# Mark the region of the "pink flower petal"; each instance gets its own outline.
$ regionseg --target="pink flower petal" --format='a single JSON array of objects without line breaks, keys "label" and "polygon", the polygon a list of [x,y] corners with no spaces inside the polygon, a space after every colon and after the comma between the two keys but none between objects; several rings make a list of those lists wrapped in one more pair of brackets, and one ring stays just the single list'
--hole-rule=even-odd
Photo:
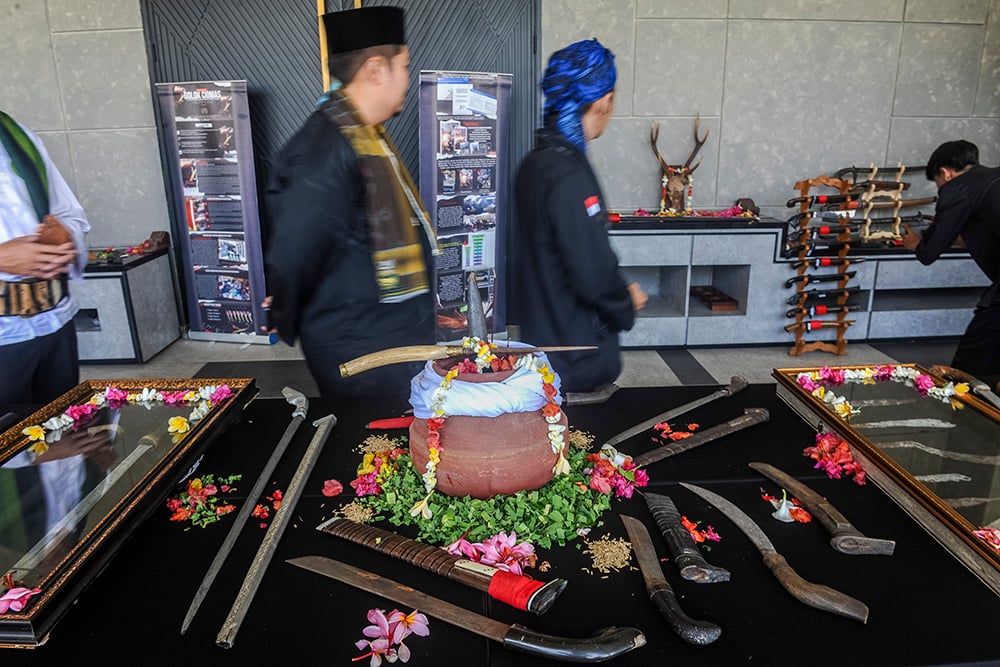
[{"label": "pink flower petal", "polygon": [[322,492],[324,496],[331,497],[339,495],[343,490],[342,484],[336,479],[325,480]]}]

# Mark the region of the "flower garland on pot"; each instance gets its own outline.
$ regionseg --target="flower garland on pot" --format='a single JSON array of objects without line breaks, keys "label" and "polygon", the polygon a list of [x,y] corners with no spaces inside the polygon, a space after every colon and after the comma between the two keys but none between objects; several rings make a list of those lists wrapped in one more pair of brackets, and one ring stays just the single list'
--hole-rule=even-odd
[{"label": "flower garland on pot", "polygon": [[531,354],[520,355],[512,363],[509,354],[499,358],[494,352],[497,346],[477,337],[464,337],[461,346],[469,353],[469,357],[449,369],[432,395],[431,417],[427,419],[428,434],[426,440],[428,459],[422,477],[427,495],[410,509],[411,516],[419,515],[426,520],[432,517],[429,500],[437,484],[437,469],[443,448],[440,431],[447,416],[444,406],[448,390],[460,373],[479,373],[530,368],[541,376],[546,402],[542,409],[543,416],[548,425],[548,436],[553,452],[559,455],[552,472],[558,476],[570,473],[570,466],[564,455],[563,446],[565,426],[561,424],[562,411],[555,401],[558,392],[554,385],[555,375],[542,360]]}]

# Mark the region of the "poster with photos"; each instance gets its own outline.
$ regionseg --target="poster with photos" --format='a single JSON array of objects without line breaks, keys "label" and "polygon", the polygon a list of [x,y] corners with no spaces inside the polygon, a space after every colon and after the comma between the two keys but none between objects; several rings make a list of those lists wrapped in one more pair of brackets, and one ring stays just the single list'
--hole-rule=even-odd
[{"label": "poster with photos", "polygon": [[453,341],[465,335],[468,317],[469,277],[474,272],[490,331],[503,332],[506,326],[504,295],[498,286],[504,284],[505,242],[508,200],[507,153],[508,118],[512,76],[508,74],[434,71],[422,71],[420,75],[420,191],[435,228],[441,252],[435,265],[438,341]]},{"label": "poster with photos", "polygon": [[245,342],[274,343],[276,337],[264,333],[266,313],[260,304],[266,294],[246,81],[203,81],[156,84],[163,129],[162,135],[166,159],[175,167],[172,171],[175,231],[183,261],[185,293],[190,339],[231,340],[232,335]]}]

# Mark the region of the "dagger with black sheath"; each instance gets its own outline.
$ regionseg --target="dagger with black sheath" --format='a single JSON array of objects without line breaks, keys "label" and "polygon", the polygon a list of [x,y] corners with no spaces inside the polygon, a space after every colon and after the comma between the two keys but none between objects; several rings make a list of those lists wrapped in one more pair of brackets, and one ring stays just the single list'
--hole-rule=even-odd
[{"label": "dagger with black sheath", "polygon": [[804,316],[813,317],[830,314],[836,314],[845,313],[858,310],[857,308],[846,305],[840,306],[830,306],[819,304],[808,307],[797,307],[786,311],[786,317],[790,318],[794,318],[800,315]]},{"label": "dagger with black sheath", "polygon": [[793,268],[798,269],[805,265],[809,265],[816,268],[835,266],[843,266],[868,261],[864,258],[816,257],[818,258],[799,260],[792,264]]},{"label": "dagger with black sheath", "polygon": [[745,389],[749,385],[745,377],[737,375],[731,377],[730,384],[715,391],[708,395],[654,416],[608,439],[602,446],[614,446],[644,432],[660,423],[670,420],[711,402],[717,399],[731,396]]},{"label": "dagger with black sheath", "polygon": [[821,239],[817,239],[812,242],[787,247],[786,256],[791,255],[797,255],[805,250],[805,257],[810,257],[816,252],[821,250],[830,251],[837,251],[850,248],[850,241],[827,242]]},{"label": "dagger with black sheath", "polygon": [[866,166],[862,167],[854,166],[843,168],[834,173],[834,178],[843,180],[845,176],[851,175],[852,179],[856,179],[860,176],[867,177],[874,171],[883,175],[898,173],[902,170],[904,172],[921,172],[926,169],[926,165],[913,166],[897,165],[889,167],[880,167]]},{"label": "dagger with black sheath", "polygon": [[749,467],[786,489],[808,510],[831,535],[830,544],[836,551],[850,555],[893,555],[895,542],[891,540],[867,537],[853,526],[831,503],[809,487],[774,466],[760,462],[749,462]]},{"label": "dagger with black sheath", "polygon": [[845,328],[854,324],[855,320],[832,321],[814,320],[797,322],[785,325],[784,329],[789,332],[802,330],[805,331],[813,331],[826,328]]},{"label": "dagger with black sheath", "polygon": [[853,229],[857,229],[860,225],[843,224],[836,226],[825,225],[805,227],[788,233],[787,236],[790,241],[797,241],[805,236],[810,239],[818,239],[822,237],[836,236],[844,232],[849,233]]},{"label": "dagger with black sheath", "polygon": [[557,660],[572,662],[599,662],[612,659],[646,644],[646,638],[639,629],[609,627],[588,638],[565,638],[536,632],[517,624],[509,625],[473,612],[372,573],[331,559],[317,556],[305,556],[286,561],[291,564],[385,598],[486,638],[496,641],[513,650]]},{"label": "dagger with black sheath", "polygon": [[485,592],[495,599],[521,609],[537,614],[544,614],[567,585],[566,579],[556,579],[548,583],[502,570],[486,564],[472,561],[450,553],[446,550],[419,542],[374,526],[361,524],[342,517],[335,517],[318,526],[317,530],[342,538]]},{"label": "dagger with black sheath", "polygon": [[856,275],[856,271],[848,271],[843,273],[831,274],[806,274],[790,277],[785,283],[785,287],[789,288],[800,282],[806,285],[814,283],[835,282],[847,281]]},{"label": "dagger with black sheath", "polygon": [[716,624],[691,618],[681,608],[671,587],[664,577],[660,563],[648,532],[643,523],[632,517],[625,515],[620,515],[641,571],[649,598],[656,606],[667,621],[673,631],[682,639],[692,644],[705,645],[712,643],[721,636],[721,628]]},{"label": "dagger with black sheath", "polygon": [[700,496],[729,518],[750,540],[761,553],[765,564],[772,572],[782,586],[794,597],[806,605],[866,623],[869,611],[867,606],[858,600],[832,588],[807,581],[795,572],[783,557],[777,552],[769,539],[763,531],[750,517],[728,500],[702,487],[682,482],[681,486]]},{"label": "dagger with black sheath", "polygon": [[809,290],[793,295],[786,300],[786,304],[793,305],[805,304],[811,301],[819,300],[834,299],[855,294],[860,292],[860,286],[854,286],[846,288],[831,290]]},{"label": "dagger with black sheath", "polygon": [[672,559],[684,579],[700,584],[709,583],[725,582],[730,580],[731,574],[727,569],[708,563],[703,557],[688,529],[683,525],[680,514],[671,498],[665,495],[646,492],[640,492],[650,511],[671,553]]}]

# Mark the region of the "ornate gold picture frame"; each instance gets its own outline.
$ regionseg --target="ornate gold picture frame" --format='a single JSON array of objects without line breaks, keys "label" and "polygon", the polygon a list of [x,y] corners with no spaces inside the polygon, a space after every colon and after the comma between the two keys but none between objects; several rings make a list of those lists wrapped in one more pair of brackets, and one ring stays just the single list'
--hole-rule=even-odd
[{"label": "ornate gold picture frame", "polygon": [[834,432],[848,442],[855,460],[860,463],[868,478],[886,493],[959,560],[1000,596],[1000,550],[986,537],[1000,527],[1000,411],[959,384],[954,384],[917,365],[904,364],[866,368],[861,366],[774,369],[778,396],[819,432]]},{"label": "ornate gold picture frame", "polygon": [[159,505],[172,487],[186,476],[207,445],[227,427],[241,418],[241,411],[258,392],[251,378],[88,380],[0,433],[0,577],[0,597],[7,596],[6,604],[0,602],[0,647],[32,647],[43,643],[53,625],[134,529]]}]

